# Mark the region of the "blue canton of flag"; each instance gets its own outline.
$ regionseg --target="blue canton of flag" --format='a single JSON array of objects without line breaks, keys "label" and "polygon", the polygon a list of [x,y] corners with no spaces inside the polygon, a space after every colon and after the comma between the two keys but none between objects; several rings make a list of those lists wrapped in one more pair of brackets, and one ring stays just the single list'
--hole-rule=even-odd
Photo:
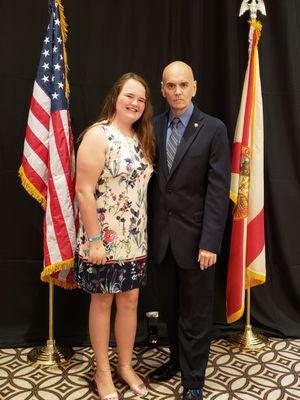
[{"label": "blue canton of flag", "polygon": [[47,34],[45,38],[36,79],[37,82],[51,99],[51,113],[60,109],[67,109],[67,101],[65,93],[65,67],[63,53],[63,41],[61,35],[61,30],[58,7],[55,1],[51,0],[49,2],[50,16],[50,20],[47,31]]}]

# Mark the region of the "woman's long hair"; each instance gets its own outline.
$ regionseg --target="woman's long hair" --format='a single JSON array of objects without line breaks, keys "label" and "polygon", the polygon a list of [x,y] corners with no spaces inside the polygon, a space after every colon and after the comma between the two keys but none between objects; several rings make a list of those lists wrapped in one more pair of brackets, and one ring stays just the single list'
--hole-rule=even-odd
[{"label": "woman's long hair", "polygon": [[[155,149],[155,141],[152,123],[153,112],[150,97],[150,93],[148,85],[142,77],[134,73],[130,72],[121,76],[114,84],[110,90],[104,101],[101,114],[94,123],[105,121],[111,123],[114,118],[116,111],[116,105],[117,99],[125,83],[130,79],[132,79],[142,84],[145,89],[146,99],[145,108],[141,117],[133,123],[133,128],[138,137],[142,150],[147,160],[152,164],[154,163]],[[85,134],[86,130],[85,130],[80,138]]]}]

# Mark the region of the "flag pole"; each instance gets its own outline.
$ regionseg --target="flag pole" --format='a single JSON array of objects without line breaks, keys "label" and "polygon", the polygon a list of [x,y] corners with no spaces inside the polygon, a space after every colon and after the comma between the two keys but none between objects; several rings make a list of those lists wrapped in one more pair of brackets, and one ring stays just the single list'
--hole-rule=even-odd
[{"label": "flag pole", "polygon": [[49,336],[46,345],[36,347],[31,350],[28,355],[28,362],[32,364],[47,368],[48,367],[55,367],[61,364],[68,362],[74,353],[73,348],[66,346],[57,346],[54,337],[54,320],[53,316],[54,302],[54,285],[51,281],[49,284]]},{"label": "flag pole", "polygon": [[25,138],[22,164],[19,170],[19,174],[23,185],[30,195],[40,202],[45,212],[44,219],[44,266],[41,279],[49,283],[49,335],[46,345],[33,348],[28,355],[28,361],[44,367],[56,366],[69,360],[73,354],[73,350],[66,346],[57,346],[53,335],[54,283],[71,290],[75,285],[72,276],[72,269],[74,257],[74,249],[76,241],[76,221],[77,209],[74,199],[75,192],[73,139],[70,125],[69,110],[69,86],[67,77],[68,69],[66,49],[67,27],[62,0],[48,0],[49,21],[36,76],[34,83],[33,92]]},{"label": "flag pole", "polygon": [[247,301],[246,299],[246,323],[245,327],[244,332],[240,332],[234,333],[230,335],[229,340],[233,346],[238,346],[241,350],[254,351],[259,351],[265,348],[268,344],[268,339],[263,335],[256,332],[253,332],[251,322],[251,303],[250,299],[251,295],[251,287],[246,290]]},{"label": "flag pole", "polygon": [[[265,336],[253,331],[251,323],[251,286],[249,285],[246,289],[246,323],[245,327],[244,332],[237,332],[229,335],[229,340],[233,346],[238,346],[242,350],[255,351],[259,351],[265,348],[268,344],[268,340]],[[251,20],[252,21],[256,22],[257,18],[257,14],[259,10],[263,15],[266,15],[265,5],[263,0],[243,0],[241,5],[240,10],[239,16],[243,15],[246,11],[249,11]]]}]

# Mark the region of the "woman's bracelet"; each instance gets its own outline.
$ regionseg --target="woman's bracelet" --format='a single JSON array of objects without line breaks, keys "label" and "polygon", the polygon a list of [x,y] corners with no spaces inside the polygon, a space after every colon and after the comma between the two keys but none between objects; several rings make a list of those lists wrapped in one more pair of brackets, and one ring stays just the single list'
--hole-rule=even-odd
[{"label": "woman's bracelet", "polygon": [[99,236],[88,238],[88,241],[91,242],[102,240],[102,234],[99,235]]}]

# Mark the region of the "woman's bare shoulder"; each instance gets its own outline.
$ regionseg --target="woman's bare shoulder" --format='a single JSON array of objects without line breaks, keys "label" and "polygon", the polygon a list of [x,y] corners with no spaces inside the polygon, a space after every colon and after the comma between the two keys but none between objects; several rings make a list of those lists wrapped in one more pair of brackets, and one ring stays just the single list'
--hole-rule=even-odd
[{"label": "woman's bare shoulder", "polygon": [[105,147],[107,146],[108,142],[106,134],[101,124],[95,124],[90,127],[87,130],[82,140],[82,144],[84,143],[88,145],[99,144],[105,145]]}]

